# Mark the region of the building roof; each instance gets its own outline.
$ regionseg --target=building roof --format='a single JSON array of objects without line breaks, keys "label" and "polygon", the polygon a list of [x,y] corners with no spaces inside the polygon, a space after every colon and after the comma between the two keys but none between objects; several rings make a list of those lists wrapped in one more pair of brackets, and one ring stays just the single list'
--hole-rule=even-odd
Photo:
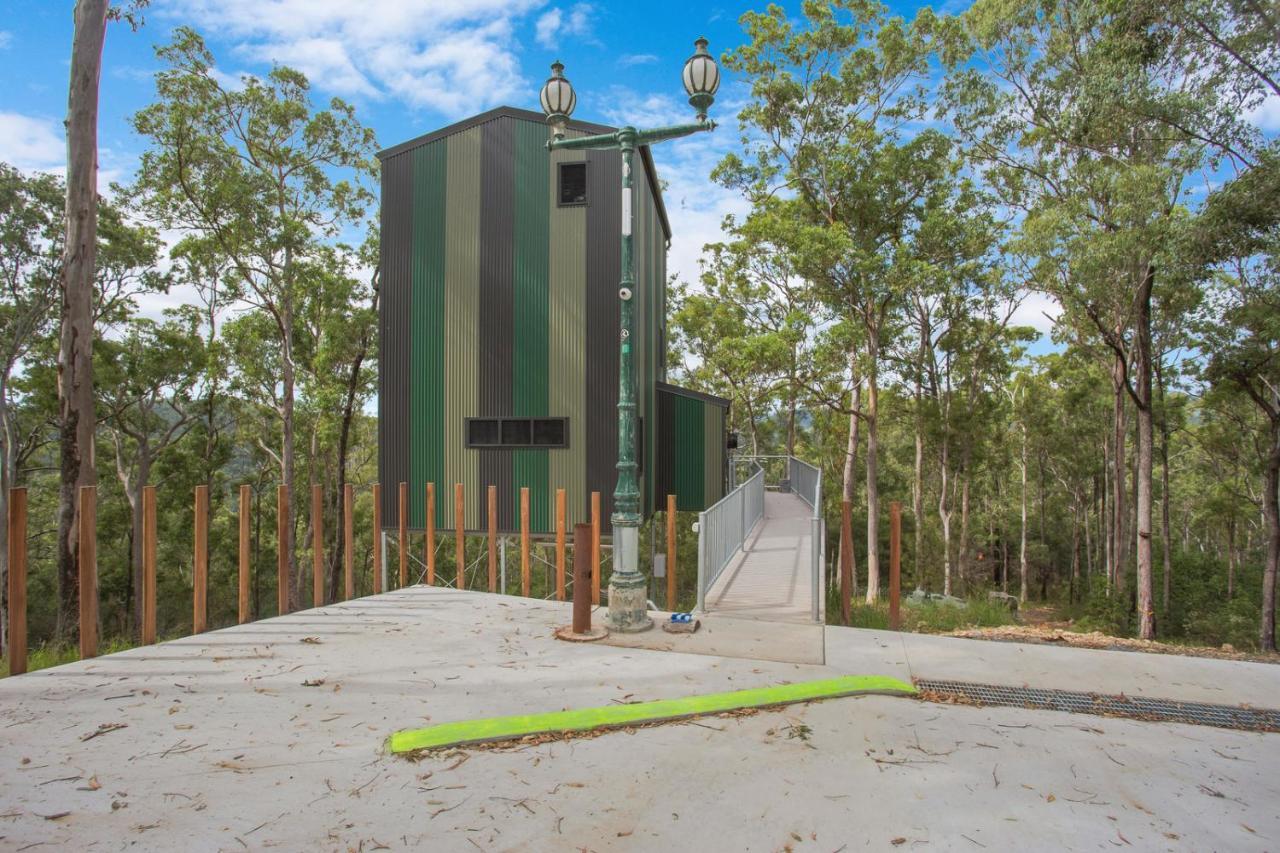
[{"label": "building roof", "polygon": [[[472,128],[494,119],[506,117],[542,123],[546,120],[543,115],[532,111],[506,106],[500,106],[382,150],[376,156],[382,161],[446,137]],[[667,240],[671,239],[672,233],[660,185],[649,145],[640,145],[638,149]],[[568,129],[591,134],[613,133],[619,128],[575,120],[570,120],[567,125]]]}]

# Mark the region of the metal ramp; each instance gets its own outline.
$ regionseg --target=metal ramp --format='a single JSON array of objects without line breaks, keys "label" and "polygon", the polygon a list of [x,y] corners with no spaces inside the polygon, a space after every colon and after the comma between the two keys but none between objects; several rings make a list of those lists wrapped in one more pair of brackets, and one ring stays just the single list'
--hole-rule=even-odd
[{"label": "metal ramp", "polygon": [[[793,457],[783,457],[781,490],[766,487],[766,469],[760,463],[771,459],[753,458],[746,461],[753,468],[748,478],[721,501],[699,516],[699,611],[737,618],[808,624],[824,622],[823,555],[824,528],[821,516],[821,476],[819,470]],[[770,470],[779,470],[779,465],[769,464]]]}]

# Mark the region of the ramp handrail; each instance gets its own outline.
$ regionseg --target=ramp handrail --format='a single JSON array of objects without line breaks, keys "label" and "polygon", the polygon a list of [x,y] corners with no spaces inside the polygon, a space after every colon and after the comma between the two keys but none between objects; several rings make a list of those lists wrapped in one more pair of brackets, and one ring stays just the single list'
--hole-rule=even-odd
[{"label": "ramp handrail", "polygon": [[755,464],[755,472],[718,502],[699,514],[698,527],[698,575],[697,608],[699,612],[705,612],[705,595],[732,559],[744,545],[747,537],[764,512],[764,469]]},{"label": "ramp handrail", "polygon": [[811,567],[811,614],[814,621],[821,621],[821,606],[824,596],[821,588],[824,577],[822,569],[825,564],[825,521],[822,516],[822,474],[820,469],[794,457],[789,458],[789,473],[792,491],[811,508],[811,542],[810,547]]}]

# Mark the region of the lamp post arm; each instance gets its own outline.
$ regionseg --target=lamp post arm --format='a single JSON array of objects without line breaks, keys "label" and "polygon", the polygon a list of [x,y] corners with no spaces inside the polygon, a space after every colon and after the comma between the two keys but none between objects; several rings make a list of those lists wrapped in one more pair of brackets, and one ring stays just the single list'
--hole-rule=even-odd
[{"label": "lamp post arm", "polygon": [[571,138],[553,139],[547,141],[547,149],[552,150],[595,149],[608,149],[620,147],[617,131],[610,133]]},{"label": "lamp post arm", "polygon": [[637,131],[636,140],[637,145],[649,145],[668,140],[687,136],[697,132],[714,130],[717,126],[715,121],[708,119],[699,122]]}]

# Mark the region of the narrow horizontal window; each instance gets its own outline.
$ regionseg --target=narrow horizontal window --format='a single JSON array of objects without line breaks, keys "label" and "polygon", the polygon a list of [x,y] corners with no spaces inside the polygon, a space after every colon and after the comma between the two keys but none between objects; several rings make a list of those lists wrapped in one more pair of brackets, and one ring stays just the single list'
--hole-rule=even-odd
[{"label": "narrow horizontal window", "polygon": [[564,448],[568,446],[568,419],[563,417],[551,418],[527,418],[504,417],[500,418],[465,418],[466,446],[472,448],[494,449],[539,447],[544,448]]},{"label": "narrow horizontal window", "polygon": [[587,165],[584,161],[577,163],[562,163],[559,167],[559,204],[563,206],[568,205],[582,205],[587,203]]}]

